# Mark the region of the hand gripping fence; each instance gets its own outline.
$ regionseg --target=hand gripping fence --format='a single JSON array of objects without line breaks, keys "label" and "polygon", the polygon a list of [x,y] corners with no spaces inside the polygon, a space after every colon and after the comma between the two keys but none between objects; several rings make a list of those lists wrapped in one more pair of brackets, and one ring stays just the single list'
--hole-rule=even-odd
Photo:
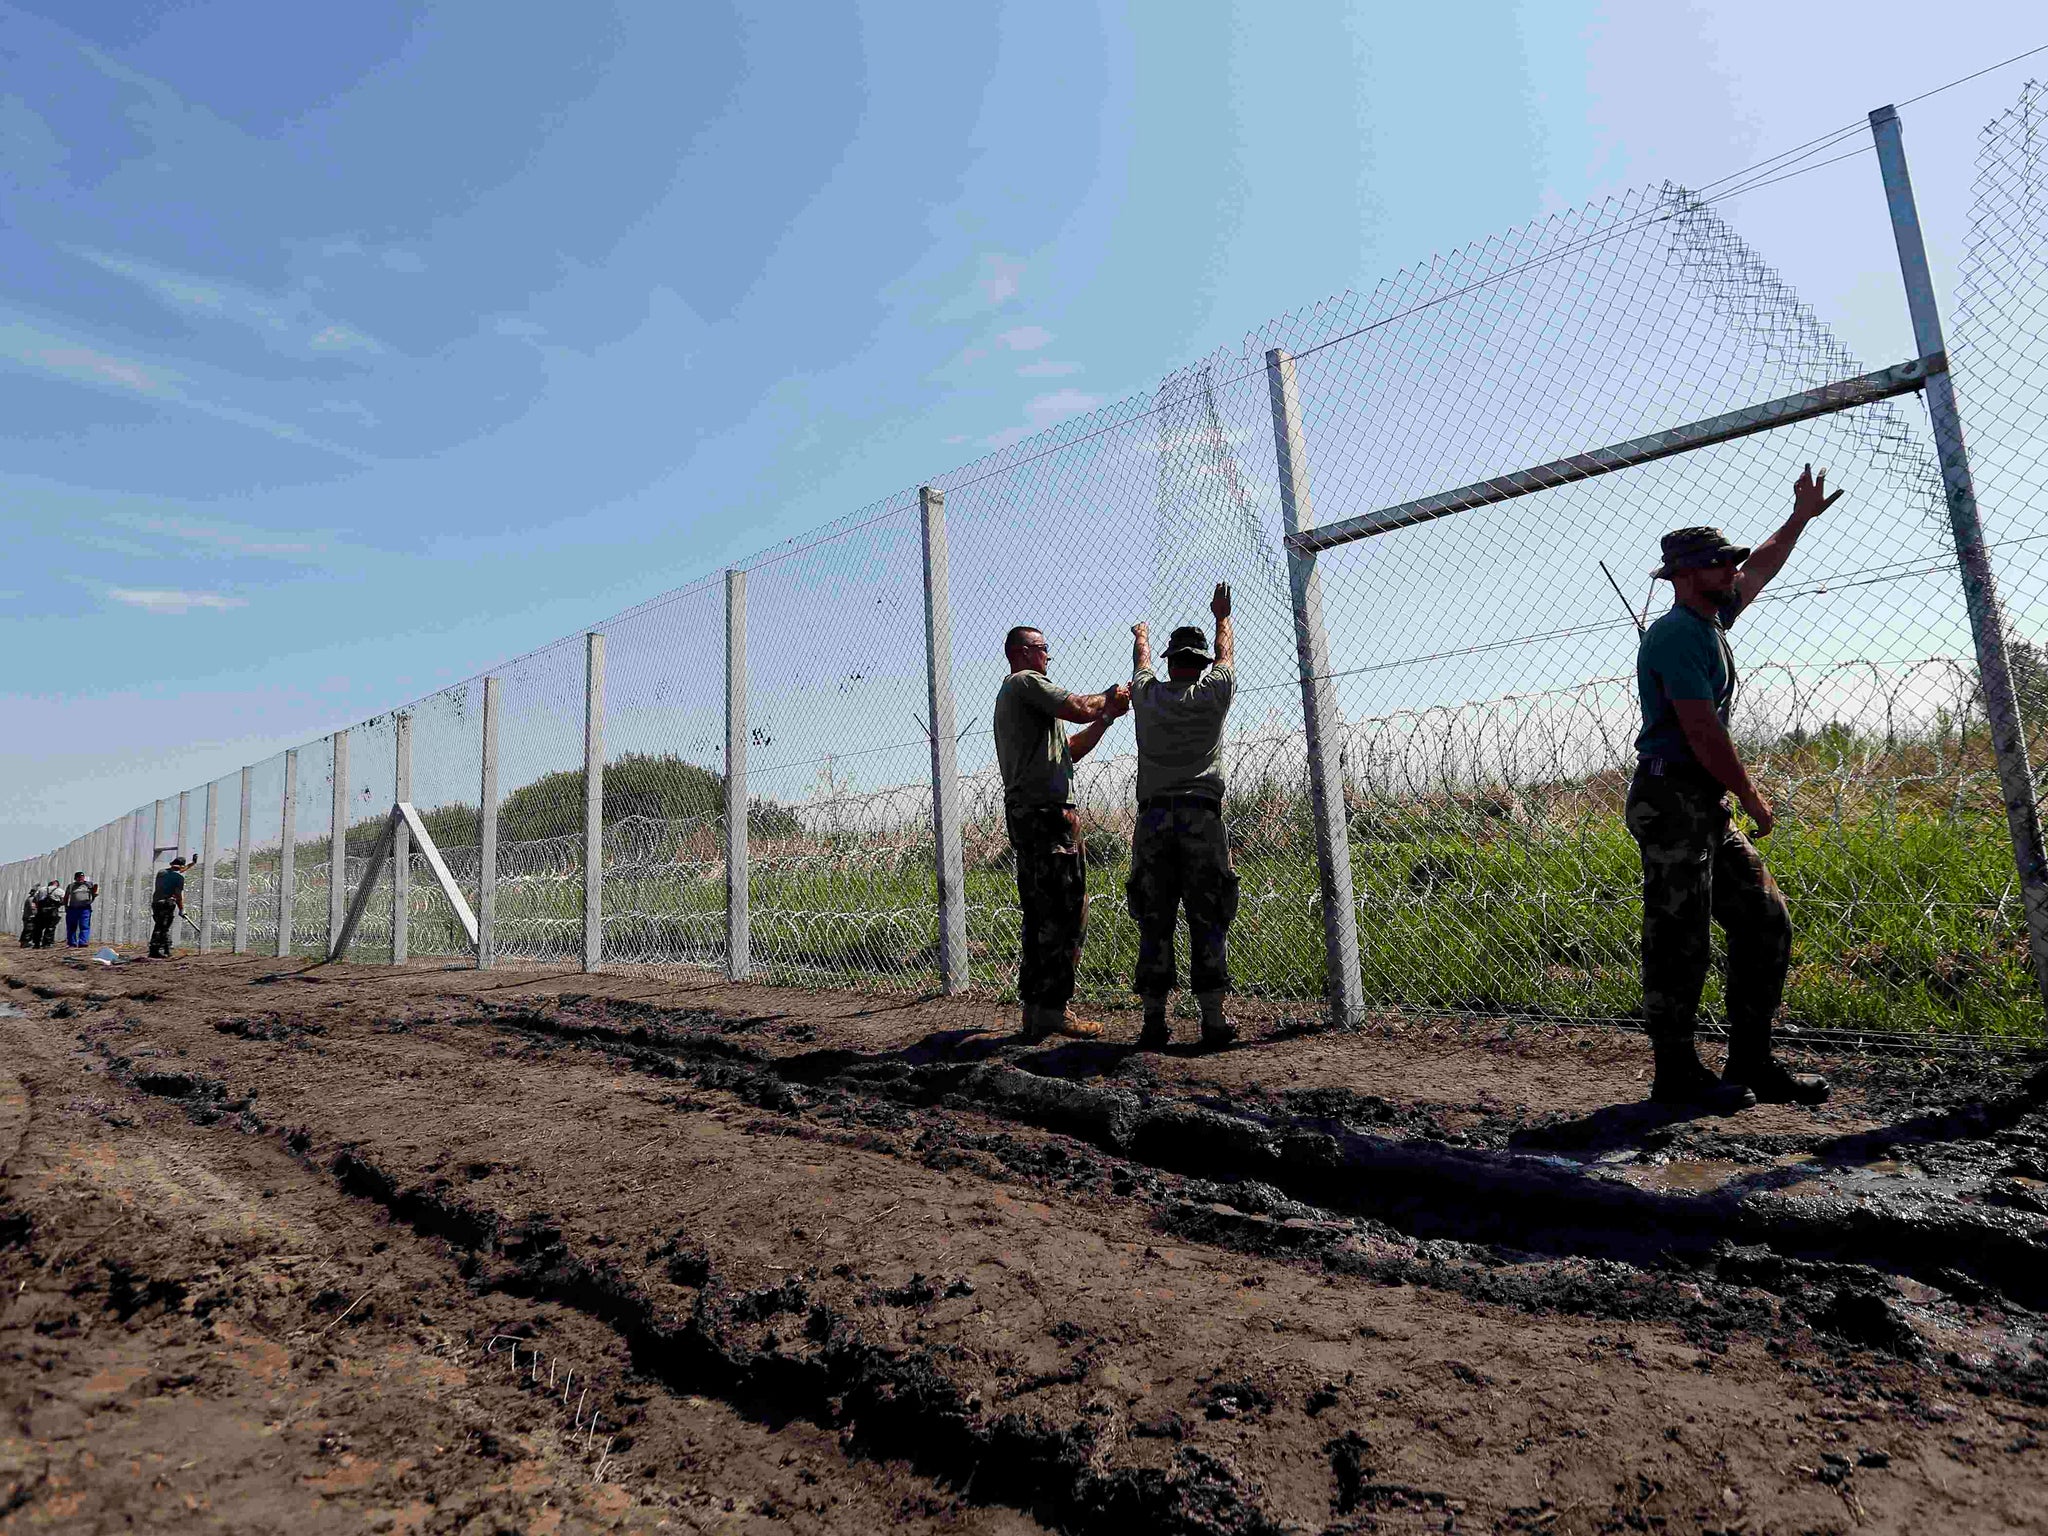
[{"label": "hand gripping fence", "polygon": [[[200,859],[188,891],[201,946],[254,955],[714,971],[756,981],[1006,992],[1015,977],[1019,916],[989,719],[1011,625],[1045,629],[1055,681],[1088,693],[1130,676],[1130,625],[1202,623],[1216,581],[1234,588],[1239,683],[1226,744],[1226,819],[1242,890],[1230,946],[1234,988],[1281,1004],[1318,999],[1337,1023],[1403,1011],[1598,1020],[1640,1017],[1638,855],[1619,817],[1636,735],[1635,600],[1666,529],[1710,522],[1755,545],[1783,520],[1802,463],[1847,491],[1732,633],[1743,680],[1732,729],[1780,821],[1763,851],[1795,914],[1787,1027],[2039,1036],[2048,977],[2048,880],[2032,765],[2048,720],[2048,103],[2036,85],[1985,131],[1952,344],[1936,310],[1895,111],[1869,122],[1915,342],[1914,356],[1860,365],[1702,197],[1668,185],[1555,216],[1278,320],[1139,396],[1093,407],[1044,433],[998,433],[987,456],[407,707],[122,817],[54,854],[0,869],[9,926],[32,885],[86,865],[103,886],[94,937],[134,945],[147,932],[149,881],[175,850]],[[1114,725],[1076,774],[1091,899],[1079,984],[1094,999],[1129,998],[1137,936],[1125,902],[1136,771],[1129,725]]]}]

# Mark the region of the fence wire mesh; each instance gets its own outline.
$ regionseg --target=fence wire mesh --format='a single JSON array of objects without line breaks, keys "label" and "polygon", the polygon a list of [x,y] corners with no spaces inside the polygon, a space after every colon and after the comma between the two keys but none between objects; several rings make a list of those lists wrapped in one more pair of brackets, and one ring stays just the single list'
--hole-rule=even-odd
[{"label": "fence wire mesh", "polygon": [[[1638,858],[1619,815],[1639,723],[1633,676],[1636,616],[1663,531],[1712,522],[1754,545],[1785,519],[1793,476],[1810,461],[1847,493],[1734,632],[1743,676],[1734,732],[1781,820],[1766,849],[1798,933],[1786,1018],[1799,1026],[2035,1033],[2039,1019],[1970,638],[1921,403],[1907,399],[1864,406],[1352,542],[1319,556],[1365,1001],[1374,1007],[1625,1020],[1638,1015]],[[937,478],[947,539],[970,972],[974,986],[1005,994],[1015,973],[1020,919],[989,720],[1011,625],[1045,629],[1055,681],[1087,693],[1131,676],[1131,624],[1203,624],[1214,583],[1233,586],[1239,682],[1226,745],[1226,820],[1243,887],[1231,955],[1238,989],[1279,1000],[1317,998],[1328,980],[1268,350],[1292,356],[1308,522],[1325,524],[1861,374],[1860,363],[1703,200],[1668,184],[1539,221],[1280,320],[1136,395]],[[788,982],[934,986],[940,961],[920,503],[907,491],[742,563],[750,973]],[[720,574],[605,621],[602,963],[667,968],[727,965],[727,580]],[[1952,346],[2037,774],[2048,745],[2048,141],[2048,96],[2035,84],[1985,132]],[[585,924],[584,637],[579,634],[500,668],[496,954],[507,962],[581,963]],[[253,769],[244,947],[325,953],[333,754],[324,740],[298,752],[293,888],[280,890],[283,759]],[[476,679],[410,706],[412,801],[472,911],[480,902],[483,683]],[[1123,897],[1135,814],[1133,737],[1114,724],[1076,776],[1090,871],[1083,993],[1128,998],[1137,937]],[[351,730],[345,830],[351,894],[398,795],[395,715]],[[132,942],[145,934],[153,839],[175,796],[73,846],[110,862],[110,914]],[[413,850],[406,916],[412,956],[466,956],[471,942],[421,850]],[[214,890],[219,948],[233,943],[239,778],[222,780]],[[366,901],[352,957],[391,958],[390,867]],[[15,932],[21,893],[50,859],[0,869]]]}]

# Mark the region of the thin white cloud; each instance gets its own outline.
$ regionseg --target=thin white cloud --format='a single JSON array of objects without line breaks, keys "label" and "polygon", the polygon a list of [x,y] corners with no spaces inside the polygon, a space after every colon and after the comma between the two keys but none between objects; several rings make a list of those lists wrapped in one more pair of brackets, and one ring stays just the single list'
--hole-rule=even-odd
[{"label": "thin white cloud", "polygon": [[1105,397],[1067,388],[1034,397],[1025,405],[1026,423],[1001,430],[983,439],[983,445],[996,449],[1008,447],[1040,432],[1064,419],[1093,410],[1104,403]]},{"label": "thin white cloud", "polygon": [[1083,371],[1080,363],[1049,360],[1038,360],[1018,368],[1016,372],[1018,377],[1031,378],[1062,377]]},{"label": "thin white cloud", "polygon": [[935,317],[943,322],[967,320],[1002,306],[1018,294],[1025,266],[1022,260],[999,253],[984,253],[979,259],[976,274],[967,290],[941,305]]},{"label": "thin white cloud", "polygon": [[133,282],[167,308],[182,315],[237,325],[255,334],[273,349],[301,356],[345,353],[381,354],[388,349],[360,329],[323,314],[313,303],[307,283],[278,295],[229,280],[183,272],[137,257],[85,247],[70,247],[71,253],[114,276]]},{"label": "thin white cloud", "polygon": [[196,610],[227,610],[246,606],[243,600],[218,593],[162,589],[108,588],[106,595],[113,600],[154,613],[168,615],[183,615]]},{"label": "thin white cloud", "polygon": [[317,560],[331,553],[334,545],[323,536],[283,535],[259,528],[182,516],[116,512],[109,514],[108,522],[134,531],[157,535],[228,555],[298,561]]},{"label": "thin white cloud", "polygon": [[992,308],[1007,301],[1017,293],[1024,266],[1023,261],[997,253],[988,253],[981,258],[981,272],[976,282],[984,302]]},{"label": "thin white cloud", "polygon": [[1036,351],[1048,345],[1054,338],[1052,333],[1043,327],[1034,324],[1017,327],[1000,334],[996,338],[997,342],[1013,351]]},{"label": "thin white cloud", "polygon": [[140,397],[257,430],[279,439],[330,452],[362,465],[371,462],[365,454],[315,437],[296,427],[190,391],[187,377],[163,366],[122,357],[90,344],[46,330],[39,325],[0,313],[0,360],[73,382]]}]

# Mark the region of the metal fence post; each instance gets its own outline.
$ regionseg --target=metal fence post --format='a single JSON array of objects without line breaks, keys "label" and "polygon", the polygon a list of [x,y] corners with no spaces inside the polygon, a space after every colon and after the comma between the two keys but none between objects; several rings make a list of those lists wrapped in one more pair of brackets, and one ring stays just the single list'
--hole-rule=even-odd
[{"label": "metal fence post", "polygon": [[284,958],[292,956],[295,930],[295,829],[297,805],[297,749],[288,749],[285,755],[281,818],[282,823],[279,870],[277,957]]},{"label": "metal fence post", "polygon": [[[1341,1026],[1359,1022],[1364,1008],[1342,753],[1343,725],[1330,668],[1316,554],[1296,552],[1290,545],[1288,562],[1319,872],[1326,961],[1326,989],[1332,1021]],[[1294,360],[1285,350],[1276,348],[1266,354],[1284,531],[1290,536],[1315,525]]]},{"label": "metal fence post", "polygon": [[746,623],[746,574],[741,569],[726,570],[725,810],[726,828],[726,975],[733,980],[745,980],[751,971],[749,831]]},{"label": "metal fence post", "polygon": [[202,953],[212,950],[215,930],[215,866],[218,856],[218,780],[207,783],[202,839],[201,912],[199,948]]},{"label": "metal fence post", "polygon": [[[410,829],[403,817],[397,817],[393,826],[391,915],[392,927],[391,951],[393,966],[404,966],[409,956],[410,862]],[[401,803],[411,803],[412,756],[411,715],[401,712],[394,716],[394,800]]]},{"label": "metal fence post", "polygon": [[345,730],[333,733],[330,739],[332,764],[329,869],[327,957],[332,960],[338,951],[347,910],[346,846],[349,764],[349,733]]},{"label": "metal fence post", "polygon": [[969,984],[967,917],[957,753],[958,736],[952,673],[948,551],[943,493],[926,486],[919,491],[925,601],[928,701],[939,955],[942,988],[948,995],[963,992]]},{"label": "metal fence post", "polygon": [[477,966],[486,970],[495,964],[495,926],[497,887],[498,801],[498,746],[500,699],[500,679],[487,676],[484,681],[479,819],[479,858]]},{"label": "metal fence post", "polygon": [[[1925,391],[1975,649],[1980,684],[2016,866],[2036,984],[2048,1009],[2048,863],[2022,719],[2011,675],[2004,624],[1994,571],[1988,558],[1952,378],[1945,366],[1928,375]],[[1903,145],[1900,121],[1895,107],[1885,106],[1869,114],[1917,348],[1923,358],[1945,360],[1945,342]]]},{"label": "metal fence post", "polygon": [[603,858],[602,818],[604,757],[603,738],[604,634],[594,631],[586,634],[586,720],[585,724],[584,909],[583,970],[596,973],[602,964],[602,920]]},{"label": "metal fence post", "polygon": [[233,927],[232,950],[236,955],[246,953],[249,946],[248,926],[250,850],[252,811],[252,784],[251,769],[246,766],[240,771],[240,795],[236,863],[236,888]]}]

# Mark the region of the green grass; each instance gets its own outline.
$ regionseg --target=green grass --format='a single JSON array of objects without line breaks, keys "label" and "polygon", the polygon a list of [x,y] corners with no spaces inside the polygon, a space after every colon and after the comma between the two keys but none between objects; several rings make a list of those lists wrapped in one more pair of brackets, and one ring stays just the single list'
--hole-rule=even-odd
[{"label": "green grass", "polygon": [[[1612,779],[1525,791],[1507,811],[1500,800],[1466,799],[1354,807],[1352,856],[1365,995],[1369,1004],[1497,1014],[1624,1018],[1638,1011],[1639,860],[1618,813],[1620,783]],[[1844,791],[1817,772],[1779,800],[1790,812],[1762,849],[1792,908],[1796,937],[1784,1019],[1800,1027],[2035,1039],[2042,1035],[2002,814],[1990,787],[1959,801],[1954,775],[1919,774],[1907,750]],[[757,837],[750,886],[755,967],[770,979],[813,984],[931,986],[938,970],[935,892],[928,847],[903,847],[900,833],[886,839]],[[1243,894],[1231,954],[1238,989],[1276,999],[1315,1000],[1323,994],[1322,938],[1312,836],[1298,793],[1256,783],[1232,796],[1231,817]],[[719,963],[723,953],[723,870],[701,862],[699,875],[607,876],[605,950],[621,962]],[[1080,979],[1084,998],[1127,1001],[1138,939],[1124,904],[1129,813],[1089,815],[1091,919]],[[968,829],[969,962],[979,984],[1005,994],[1016,973],[1015,885],[997,826]],[[500,884],[500,953],[555,961],[581,956],[580,880],[573,875]],[[410,931],[414,954],[464,954],[467,944],[437,893],[420,897]],[[317,951],[326,915],[323,870],[299,892],[295,927],[302,951]],[[379,895],[362,936],[364,959],[389,954],[388,904]]]}]

